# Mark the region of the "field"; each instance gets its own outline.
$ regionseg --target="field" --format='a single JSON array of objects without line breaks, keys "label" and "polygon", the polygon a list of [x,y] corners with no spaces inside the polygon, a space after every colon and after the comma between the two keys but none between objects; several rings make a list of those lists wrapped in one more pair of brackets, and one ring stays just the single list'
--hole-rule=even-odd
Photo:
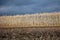
[{"label": "field", "polygon": [[52,13],[43,13],[29,14],[22,15],[8,16],[0,16],[0,40],[60,40],[60,12],[54,12]]},{"label": "field", "polygon": [[9,16],[0,16],[0,27],[32,27],[37,26],[35,27],[42,26],[40,27],[45,26],[60,26],[60,12],[54,12],[52,13],[42,13],[30,14],[21,15]]},{"label": "field", "polygon": [[0,40],[60,40],[60,30],[59,32],[60,28],[0,28]]}]

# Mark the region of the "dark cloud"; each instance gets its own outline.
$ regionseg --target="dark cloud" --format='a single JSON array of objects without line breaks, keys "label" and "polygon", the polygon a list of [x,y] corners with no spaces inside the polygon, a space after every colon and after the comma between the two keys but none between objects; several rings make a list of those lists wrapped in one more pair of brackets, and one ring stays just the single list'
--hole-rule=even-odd
[{"label": "dark cloud", "polygon": [[45,12],[49,12],[60,11],[60,0],[0,0],[0,15],[12,15],[21,14],[32,13]]}]

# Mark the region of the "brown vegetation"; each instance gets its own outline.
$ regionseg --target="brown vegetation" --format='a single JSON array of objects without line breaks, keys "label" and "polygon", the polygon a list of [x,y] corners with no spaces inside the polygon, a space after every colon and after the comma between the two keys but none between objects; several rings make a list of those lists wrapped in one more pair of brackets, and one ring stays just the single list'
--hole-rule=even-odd
[{"label": "brown vegetation", "polygon": [[13,28],[9,29],[11,28],[3,29],[4,28],[0,29],[0,40],[60,40],[60,30],[59,32],[60,28]]},{"label": "brown vegetation", "polygon": [[32,27],[36,26],[36,27],[40,26],[44,27],[42,26],[60,26],[60,12],[54,12],[52,13],[42,13],[30,14],[21,15],[11,16],[0,16],[0,27]]}]

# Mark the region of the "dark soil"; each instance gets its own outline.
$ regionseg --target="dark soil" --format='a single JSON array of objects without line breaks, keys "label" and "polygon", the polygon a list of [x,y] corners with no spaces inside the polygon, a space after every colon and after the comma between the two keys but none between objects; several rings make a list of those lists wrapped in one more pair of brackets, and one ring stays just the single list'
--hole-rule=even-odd
[{"label": "dark soil", "polygon": [[0,40],[60,40],[60,28],[0,28]]}]

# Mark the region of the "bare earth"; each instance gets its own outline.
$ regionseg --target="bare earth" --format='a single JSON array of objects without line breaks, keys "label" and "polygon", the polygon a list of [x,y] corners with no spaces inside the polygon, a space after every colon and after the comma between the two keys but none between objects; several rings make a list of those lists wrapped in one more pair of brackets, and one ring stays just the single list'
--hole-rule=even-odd
[{"label": "bare earth", "polygon": [[8,29],[4,28],[0,28],[0,40],[60,40],[60,28],[18,28],[14,27],[16,28],[6,28]]},{"label": "bare earth", "polygon": [[53,26],[51,27],[56,26],[60,26],[60,12],[54,12],[52,13],[42,13],[30,14],[21,15],[9,16],[0,16],[0,28],[3,27],[40,27],[41,26],[42,27],[47,26],[45,27],[49,26]]}]

